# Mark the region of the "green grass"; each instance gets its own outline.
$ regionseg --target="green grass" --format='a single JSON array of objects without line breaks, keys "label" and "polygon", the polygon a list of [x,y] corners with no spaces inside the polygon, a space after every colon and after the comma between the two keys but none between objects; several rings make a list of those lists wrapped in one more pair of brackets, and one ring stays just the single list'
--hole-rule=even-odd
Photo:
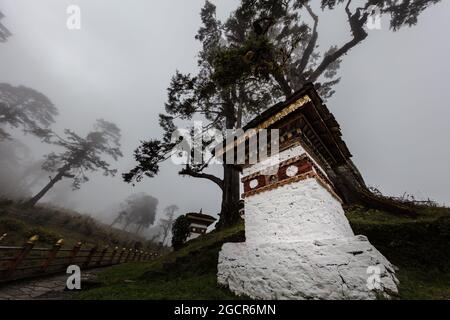
[{"label": "green grass", "polygon": [[[424,208],[417,217],[413,218],[389,214],[381,211],[369,210],[362,208],[354,208],[346,213],[356,234],[366,234],[372,243],[393,263],[398,267],[397,276],[400,280],[399,299],[450,299],[450,271],[449,259],[450,209],[434,208]],[[182,249],[164,256],[152,262],[139,264],[134,263],[113,267],[100,274],[99,280],[102,286],[74,294],[73,299],[198,299],[202,300],[215,299],[238,299],[231,292],[217,285],[216,280],[218,253],[223,242],[244,241],[244,225],[239,225],[230,229],[208,234],[191,241]]]},{"label": "green grass", "polygon": [[397,276],[400,282],[399,295],[399,299],[410,300],[450,300],[450,273],[446,272],[442,272],[434,269],[430,270],[426,268],[411,268],[403,265],[397,273]]},{"label": "green grass", "polygon": [[197,299],[201,300],[216,299],[238,299],[231,292],[218,286],[216,282],[217,266],[217,259],[222,243],[234,241],[243,241],[243,225],[239,225],[223,231],[210,233],[193,240],[180,250],[166,255],[154,261],[146,263],[130,263],[111,268],[100,274],[99,280],[102,284],[101,287],[79,292],[72,297],[75,299],[179,299]]},{"label": "green grass", "polygon": [[356,234],[363,234],[367,236],[372,244],[395,265],[400,269],[396,273],[400,281],[399,294],[399,299],[446,299],[450,299],[450,208],[425,207],[420,209],[417,216],[413,218],[395,215],[375,210],[366,210],[362,208],[355,208],[347,212],[347,216]]},{"label": "green grass", "polygon": [[[217,287],[216,282],[216,275],[211,273],[203,275],[173,278],[169,281],[159,278],[131,283],[121,282],[113,283],[109,285],[87,291],[83,291],[74,297],[75,299],[106,300],[104,299],[137,300],[167,300],[165,299],[178,300],[182,299],[191,300],[201,300],[214,299],[218,300],[231,299],[237,298],[227,290]],[[128,268],[121,268],[121,271],[126,272]]]}]

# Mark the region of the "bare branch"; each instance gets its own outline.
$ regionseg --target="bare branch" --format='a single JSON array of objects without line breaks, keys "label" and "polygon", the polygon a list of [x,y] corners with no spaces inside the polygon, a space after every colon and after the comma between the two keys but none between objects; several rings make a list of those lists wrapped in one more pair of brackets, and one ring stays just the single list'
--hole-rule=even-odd
[{"label": "bare branch", "polygon": [[368,35],[364,28],[366,22],[369,14],[365,11],[363,14],[359,13],[363,10],[356,9],[355,13],[351,14],[349,7],[351,0],[349,0],[345,8],[348,17],[351,30],[353,35],[353,39],[346,43],[340,48],[333,53],[325,56],[322,61],[316,69],[311,75],[308,79],[308,82],[316,82],[322,73],[335,61],[341,57],[354,47],[364,40]]},{"label": "bare branch", "polygon": [[311,8],[308,4],[304,4],[305,7],[308,12],[314,21],[313,31],[312,32],[310,40],[306,48],[301,60],[298,70],[299,74],[303,74],[308,64],[310,58],[313,52],[317,42],[318,38],[318,34],[317,30],[318,26],[318,22],[319,20],[317,15],[313,12]]}]

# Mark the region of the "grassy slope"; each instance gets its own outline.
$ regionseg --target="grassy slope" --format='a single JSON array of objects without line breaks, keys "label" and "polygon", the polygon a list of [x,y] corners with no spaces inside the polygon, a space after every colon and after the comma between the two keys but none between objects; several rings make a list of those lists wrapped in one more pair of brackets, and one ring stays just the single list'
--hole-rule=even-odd
[{"label": "grassy slope", "polygon": [[[378,211],[368,211],[356,208],[348,212],[348,217],[356,233],[367,235],[372,243],[395,264],[400,268],[397,274],[401,282],[399,299],[450,299],[449,235],[450,231],[450,209],[429,208],[422,210],[420,215],[414,219],[396,216]],[[230,229],[209,234],[190,242],[181,251],[171,253],[152,262],[141,264],[126,264],[109,269],[100,275],[101,286],[75,295],[75,299],[237,299],[228,291],[216,285],[217,258],[222,242],[243,241],[244,229],[242,225]]]},{"label": "grassy slope", "polygon": [[450,299],[450,209],[442,208],[424,208],[419,211],[419,215],[414,219],[387,214],[381,211],[356,209],[347,214],[355,233],[367,235],[369,239],[392,263],[398,267],[397,276],[400,281],[400,299]]},{"label": "grassy slope", "polygon": [[236,297],[228,291],[216,285],[217,256],[223,242],[244,241],[243,224],[233,228],[218,232],[213,232],[191,241],[181,250],[169,254],[151,262],[143,263],[131,263],[111,268],[100,275],[101,287],[75,294],[75,299],[198,299],[202,300],[211,299],[236,299]]},{"label": "grassy slope", "polygon": [[58,208],[46,207],[36,206],[38,207],[25,209],[9,201],[0,201],[0,236],[5,233],[9,234],[0,244],[3,246],[20,246],[30,237],[34,235],[39,235],[39,240],[36,246],[43,247],[48,247],[52,245],[59,239],[64,238],[65,247],[71,247],[79,241],[83,242],[83,246],[88,247],[96,245],[100,246],[107,245],[114,246],[118,245],[123,246],[129,246],[138,241],[143,243],[144,239],[129,233],[114,229],[97,221],[90,217],[71,211]]}]

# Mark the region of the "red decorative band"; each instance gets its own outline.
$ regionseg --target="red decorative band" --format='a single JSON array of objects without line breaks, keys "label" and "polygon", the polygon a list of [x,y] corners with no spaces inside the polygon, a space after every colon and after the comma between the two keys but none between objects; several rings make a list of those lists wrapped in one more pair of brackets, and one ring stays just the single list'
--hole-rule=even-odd
[{"label": "red decorative band", "polygon": [[292,158],[280,163],[277,171],[275,174],[271,175],[264,174],[263,170],[257,172],[242,178],[244,189],[243,197],[247,197],[256,194],[282,186],[291,183],[303,180],[309,178],[314,178],[332,194],[338,201],[342,202],[338,195],[336,193],[332,184],[325,175],[309,157],[305,154]]}]

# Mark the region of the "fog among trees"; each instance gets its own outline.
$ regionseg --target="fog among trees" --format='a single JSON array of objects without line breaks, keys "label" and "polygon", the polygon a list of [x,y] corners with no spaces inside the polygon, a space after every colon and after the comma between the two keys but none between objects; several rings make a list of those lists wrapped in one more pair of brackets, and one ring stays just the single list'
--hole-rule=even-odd
[{"label": "fog among trees", "polygon": [[[450,133],[449,93],[444,77],[450,70],[448,59],[450,44],[436,35],[450,29],[450,4],[440,0],[392,2],[388,1],[307,1],[233,0],[151,3],[137,0],[132,6],[121,1],[80,1],[82,28],[76,31],[66,29],[66,4],[48,0],[3,1],[0,10],[0,190],[0,198],[13,199],[29,206],[51,204],[87,213],[114,227],[152,238],[164,245],[171,244],[171,227],[178,216],[203,206],[205,213],[217,216],[222,211],[220,224],[229,225],[237,221],[237,201],[240,196],[239,173],[227,166],[177,166],[164,158],[171,149],[169,136],[177,128],[191,129],[193,120],[202,120],[205,127],[213,127],[219,130],[240,128],[249,120],[312,80],[341,125],[344,138],[354,156],[352,165],[361,173],[361,181],[349,181],[345,175],[337,178],[348,190],[349,198],[355,193],[351,186],[375,186],[385,194],[400,195],[406,192],[448,204],[450,151],[442,147]],[[378,11],[381,15],[381,30],[368,30],[366,23]],[[434,162],[425,175],[423,165],[432,153]]]}]

